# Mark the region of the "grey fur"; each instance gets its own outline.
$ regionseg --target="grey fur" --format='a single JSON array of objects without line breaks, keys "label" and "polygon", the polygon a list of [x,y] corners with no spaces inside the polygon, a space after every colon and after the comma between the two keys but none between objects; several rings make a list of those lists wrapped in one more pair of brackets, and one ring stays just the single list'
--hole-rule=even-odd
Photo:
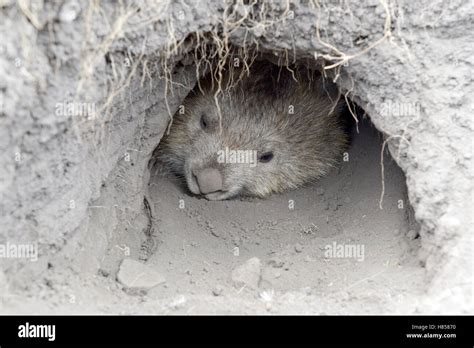
[{"label": "grey fur", "polygon": [[[222,134],[219,125],[219,115],[214,96],[218,85],[209,75],[200,81],[201,88],[197,86],[184,101],[184,114],[176,113],[169,135],[163,138],[156,152],[159,161],[172,172],[185,178],[189,189],[195,193],[200,193],[193,173],[206,168],[217,168],[222,176],[222,191],[205,194],[206,198],[213,200],[227,199],[240,194],[263,197],[312,182],[324,175],[338,163],[347,144],[347,137],[339,120],[343,104],[334,84],[323,78],[317,73],[304,68],[296,68],[292,71],[269,63],[257,62],[252,65],[249,75],[243,70],[226,73],[223,84],[225,91],[217,96],[222,116]],[[271,150],[275,157],[268,163],[259,163],[254,167],[247,164],[217,163],[217,152],[227,147],[233,150],[257,150],[258,156]],[[203,114],[207,128],[203,129],[201,120]],[[231,86],[237,75],[242,77],[238,82]],[[295,113],[290,113],[292,106]]]}]

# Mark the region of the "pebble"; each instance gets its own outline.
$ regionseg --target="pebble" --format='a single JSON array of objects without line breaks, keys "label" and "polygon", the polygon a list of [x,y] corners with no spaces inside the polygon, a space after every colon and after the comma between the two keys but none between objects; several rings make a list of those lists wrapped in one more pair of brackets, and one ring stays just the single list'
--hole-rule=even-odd
[{"label": "pebble", "polygon": [[301,244],[297,243],[294,248],[296,249],[294,250],[298,253],[301,253],[303,250],[303,246]]},{"label": "pebble", "polygon": [[411,240],[413,240],[419,235],[413,230],[409,230],[407,233],[407,238]]},{"label": "pebble", "polygon": [[224,290],[222,286],[218,285],[212,290],[212,294],[215,296],[221,296],[223,292],[223,290]]},{"label": "pebble", "polygon": [[59,20],[63,22],[70,22],[74,21],[77,17],[81,10],[80,5],[77,1],[71,0],[73,1],[68,1],[62,5],[62,6],[59,12]]},{"label": "pebble", "polygon": [[165,282],[165,278],[159,273],[150,267],[142,263],[135,260],[129,259],[124,259],[121,264],[119,270],[117,274],[117,280],[123,285],[128,288],[133,289],[150,289],[160,284]]},{"label": "pebble", "polygon": [[276,257],[272,258],[268,261],[268,263],[269,265],[275,268],[279,268],[283,267],[284,263],[280,258]]},{"label": "pebble", "polygon": [[245,262],[245,263],[235,268],[232,272],[231,276],[235,286],[239,288],[246,285],[247,286],[254,289],[258,288],[259,283],[261,279],[261,262],[259,258],[253,257]]}]

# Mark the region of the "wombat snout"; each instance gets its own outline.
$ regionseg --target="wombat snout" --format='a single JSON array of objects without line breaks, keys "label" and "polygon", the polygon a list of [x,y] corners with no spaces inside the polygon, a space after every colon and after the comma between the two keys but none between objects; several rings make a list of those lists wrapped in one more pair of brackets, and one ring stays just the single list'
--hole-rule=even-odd
[{"label": "wombat snout", "polygon": [[193,170],[193,176],[196,182],[198,187],[201,194],[205,194],[217,192],[222,190],[223,183],[222,176],[219,170],[212,168],[205,168],[200,170]]}]

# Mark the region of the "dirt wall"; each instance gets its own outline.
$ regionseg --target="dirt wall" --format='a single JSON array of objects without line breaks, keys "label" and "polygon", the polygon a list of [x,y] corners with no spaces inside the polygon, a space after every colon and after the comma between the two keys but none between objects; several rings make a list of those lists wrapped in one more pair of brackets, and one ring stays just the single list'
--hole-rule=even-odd
[{"label": "dirt wall", "polygon": [[[38,261],[5,258],[1,260],[3,305],[13,311],[20,306],[27,311],[28,302],[14,303],[15,299],[31,298],[51,291],[60,298],[62,285],[72,274],[87,278],[116,272],[121,258],[129,255],[138,257],[148,224],[143,201],[149,176],[147,163],[169,120],[197,77],[192,35],[205,37],[215,45],[217,56],[225,55],[227,45],[257,49],[283,64],[298,60],[311,65],[324,61],[343,92],[363,108],[379,131],[385,134],[390,152],[406,175],[409,201],[420,224],[421,247],[419,256],[429,278],[424,296],[420,298],[419,311],[460,313],[472,310],[472,220],[470,212],[472,200],[472,73],[474,40],[472,34],[473,3],[462,1],[375,1],[267,2],[254,5],[194,1],[162,2],[135,1],[119,6],[115,2],[85,3],[73,0],[61,2],[1,2],[0,83],[0,139],[1,243],[38,243]],[[49,301],[44,310],[51,310]]]}]

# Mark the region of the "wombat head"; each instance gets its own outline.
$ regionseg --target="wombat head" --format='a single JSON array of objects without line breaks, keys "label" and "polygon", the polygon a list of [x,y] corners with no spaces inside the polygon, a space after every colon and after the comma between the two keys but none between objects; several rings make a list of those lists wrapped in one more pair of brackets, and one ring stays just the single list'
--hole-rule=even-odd
[{"label": "wombat head", "polygon": [[201,88],[196,87],[184,101],[184,112],[175,114],[170,134],[160,142],[158,157],[172,171],[184,177],[191,192],[205,196],[208,200],[224,200],[240,194],[264,197],[269,194],[300,186],[325,174],[339,159],[347,140],[339,121],[341,105],[334,87],[319,77],[309,76],[309,71],[300,69],[290,72],[270,64],[256,64],[236,86],[216,95],[216,84],[208,77],[201,81]]}]

